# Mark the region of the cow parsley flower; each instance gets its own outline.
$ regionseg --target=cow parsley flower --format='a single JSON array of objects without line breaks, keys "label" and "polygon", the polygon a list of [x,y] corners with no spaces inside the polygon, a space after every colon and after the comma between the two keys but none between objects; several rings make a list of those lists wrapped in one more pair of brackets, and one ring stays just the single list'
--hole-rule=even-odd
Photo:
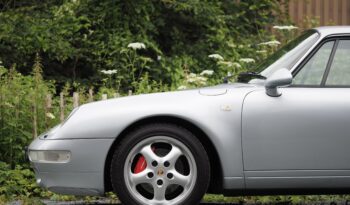
[{"label": "cow parsley flower", "polygon": [[200,85],[206,85],[207,79],[206,77],[199,76],[197,77],[195,82]]},{"label": "cow parsley flower", "polygon": [[281,44],[279,41],[275,40],[272,41],[264,42],[257,45],[262,45],[273,46],[271,47],[277,46]]},{"label": "cow parsley flower", "polygon": [[113,70],[102,70],[99,72],[105,73],[103,74],[110,75],[115,74],[119,71],[115,69]]},{"label": "cow parsley flower", "polygon": [[128,46],[127,47],[132,49],[135,50],[141,49],[145,49],[146,47],[144,43],[137,42],[133,43],[128,44]]},{"label": "cow parsley flower", "polygon": [[195,73],[191,73],[187,76],[190,78],[195,78],[197,75]]},{"label": "cow parsley flower", "polygon": [[55,117],[52,113],[48,112],[50,113],[46,113],[46,117],[50,118],[51,119],[55,119]]},{"label": "cow parsley flower", "polygon": [[178,90],[184,90],[188,88],[184,85],[182,85],[178,87]]},{"label": "cow parsley flower", "polygon": [[229,67],[233,66],[232,65],[232,62],[230,61],[221,61],[219,62],[218,63],[218,64],[223,65]]},{"label": "cow parsley flower", "polygon": [[267,50],[259,50],[255,52],[258,53],[262,54],[267,53]]},{"label": "cow parsley flower", "polygon": [[187,77],[187,82],[190,83],[194,83],[196,81],[197,75],[194,73],[190,73]]},{"label": "cow parsley flower", "polygon": [[207,78],[202,76],[200,76],[194,73],[190,73],[186,78],[186,81],[189,83],[199,85],[205,85],[207,81]]},{"label": "cow parsley flower", "polygon": [[282,30],[286,30],[290,31],[291,30],[298,29],[298,27],[291,25],[287,26],[273,26],[274,29]]},{"label": "cow parsley flower", "polygon": [[213,75],[214,71],[212,70],[204,70],[199,74],[203,76],[204,75],[209,75],[207,76]]},{"label": "cow parsley flower", "polygon": [[251,58],[242,58],[238,61],[242,62],[247,63],[255,63],[255,60]]},{"label": "cow parsley flower", "polygon": [[228,46],[232,48],[236,48],[237,46],[237,45],[231,42],[227,43]]},{"label": "cow parsley flower", "polygon": [[212,58],[217,60],[221,60],[221,61],[225,59],[220,55],[218,54],[211,54],[207,57]]},{"label": "cow parsley flower", "polygon": [[237,62],[233,62],[232,65],[232,67],[239,68],[243,67],[238,63]]},{"label": "cow parsley flower", "polygon": [[241,68],[241,66],[238,62],[224,61],[220,61],[219,64],[223,65],[228,67]]},{"label": "cow parsley flower", "polygon": [[10,103],[9,102],[5,102],[4,105],[10,108],[14,108],[14,106]]}]

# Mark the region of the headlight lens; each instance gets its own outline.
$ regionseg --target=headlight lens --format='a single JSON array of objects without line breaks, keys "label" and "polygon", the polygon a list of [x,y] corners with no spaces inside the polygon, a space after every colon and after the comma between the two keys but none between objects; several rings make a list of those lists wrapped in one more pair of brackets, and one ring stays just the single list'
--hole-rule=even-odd
[{"label": "headlight lens", "polygon": [[34,150],[30,150],[29,153],[29,157],[30,161],[34,162],[45,163],[66,163],[70,161],[71,155],[70,151],[44,151]]}]

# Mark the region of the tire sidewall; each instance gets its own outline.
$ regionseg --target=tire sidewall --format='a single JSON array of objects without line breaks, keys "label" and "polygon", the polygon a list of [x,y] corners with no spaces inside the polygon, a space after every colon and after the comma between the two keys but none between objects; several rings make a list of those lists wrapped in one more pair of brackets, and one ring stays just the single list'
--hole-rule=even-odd
[{"label": "tire sidewall", "polygon": [[129,193],[124,177],[124,170],[125,162],[130,152],[137,144],[146,139],[155,136],[166,136],[177,140],[184,144],[187,147],[194,157],[195,163],[197,167],[197,175],[196,182],[192,191],[181,204],[198,204],[208,187],[210,176],[210,168],[208,156],[203,146],[197,138],[190,132],[188,130],[181,127],[170,124],[150,124],[152,125],[143,126],[133,131],[127,135],[125,137],[115,151],[112,159],[111,170],[111,179],[113,188],[122,202],[126,204],[139,205],[139,203]]}]

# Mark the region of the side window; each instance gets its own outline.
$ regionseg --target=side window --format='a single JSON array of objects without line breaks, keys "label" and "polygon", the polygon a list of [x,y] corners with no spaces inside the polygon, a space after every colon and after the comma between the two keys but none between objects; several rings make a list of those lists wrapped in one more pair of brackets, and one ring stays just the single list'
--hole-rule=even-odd
[{"label": "side window", "polygon": [[349,86],[350,84],[350,40],[340,40],[337,47],[333,60],[325,85],[336,86]]},{"label": "side window", "polygon": [[334,43],[334,41],[329,41],[322,45],[319,49],[303,67],[297,74],[295,78],[293,80],[293,84],[296,85],[320,85],[322,81],[323,76],[325,72]]}]

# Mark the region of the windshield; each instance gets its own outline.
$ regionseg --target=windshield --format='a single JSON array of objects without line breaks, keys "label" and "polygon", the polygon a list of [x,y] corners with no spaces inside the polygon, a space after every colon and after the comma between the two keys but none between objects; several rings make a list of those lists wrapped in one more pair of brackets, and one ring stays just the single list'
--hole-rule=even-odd
[{"label": "windshield", "polygon": [[281,48],[279,50],[269,57],[254,70],[263,76],[268,77],[277,70],[284,68],[290,70],[297,61],[312,47],[319,37],[319,34],[314,30],[308,30],[298,37],[287,44]]}]

